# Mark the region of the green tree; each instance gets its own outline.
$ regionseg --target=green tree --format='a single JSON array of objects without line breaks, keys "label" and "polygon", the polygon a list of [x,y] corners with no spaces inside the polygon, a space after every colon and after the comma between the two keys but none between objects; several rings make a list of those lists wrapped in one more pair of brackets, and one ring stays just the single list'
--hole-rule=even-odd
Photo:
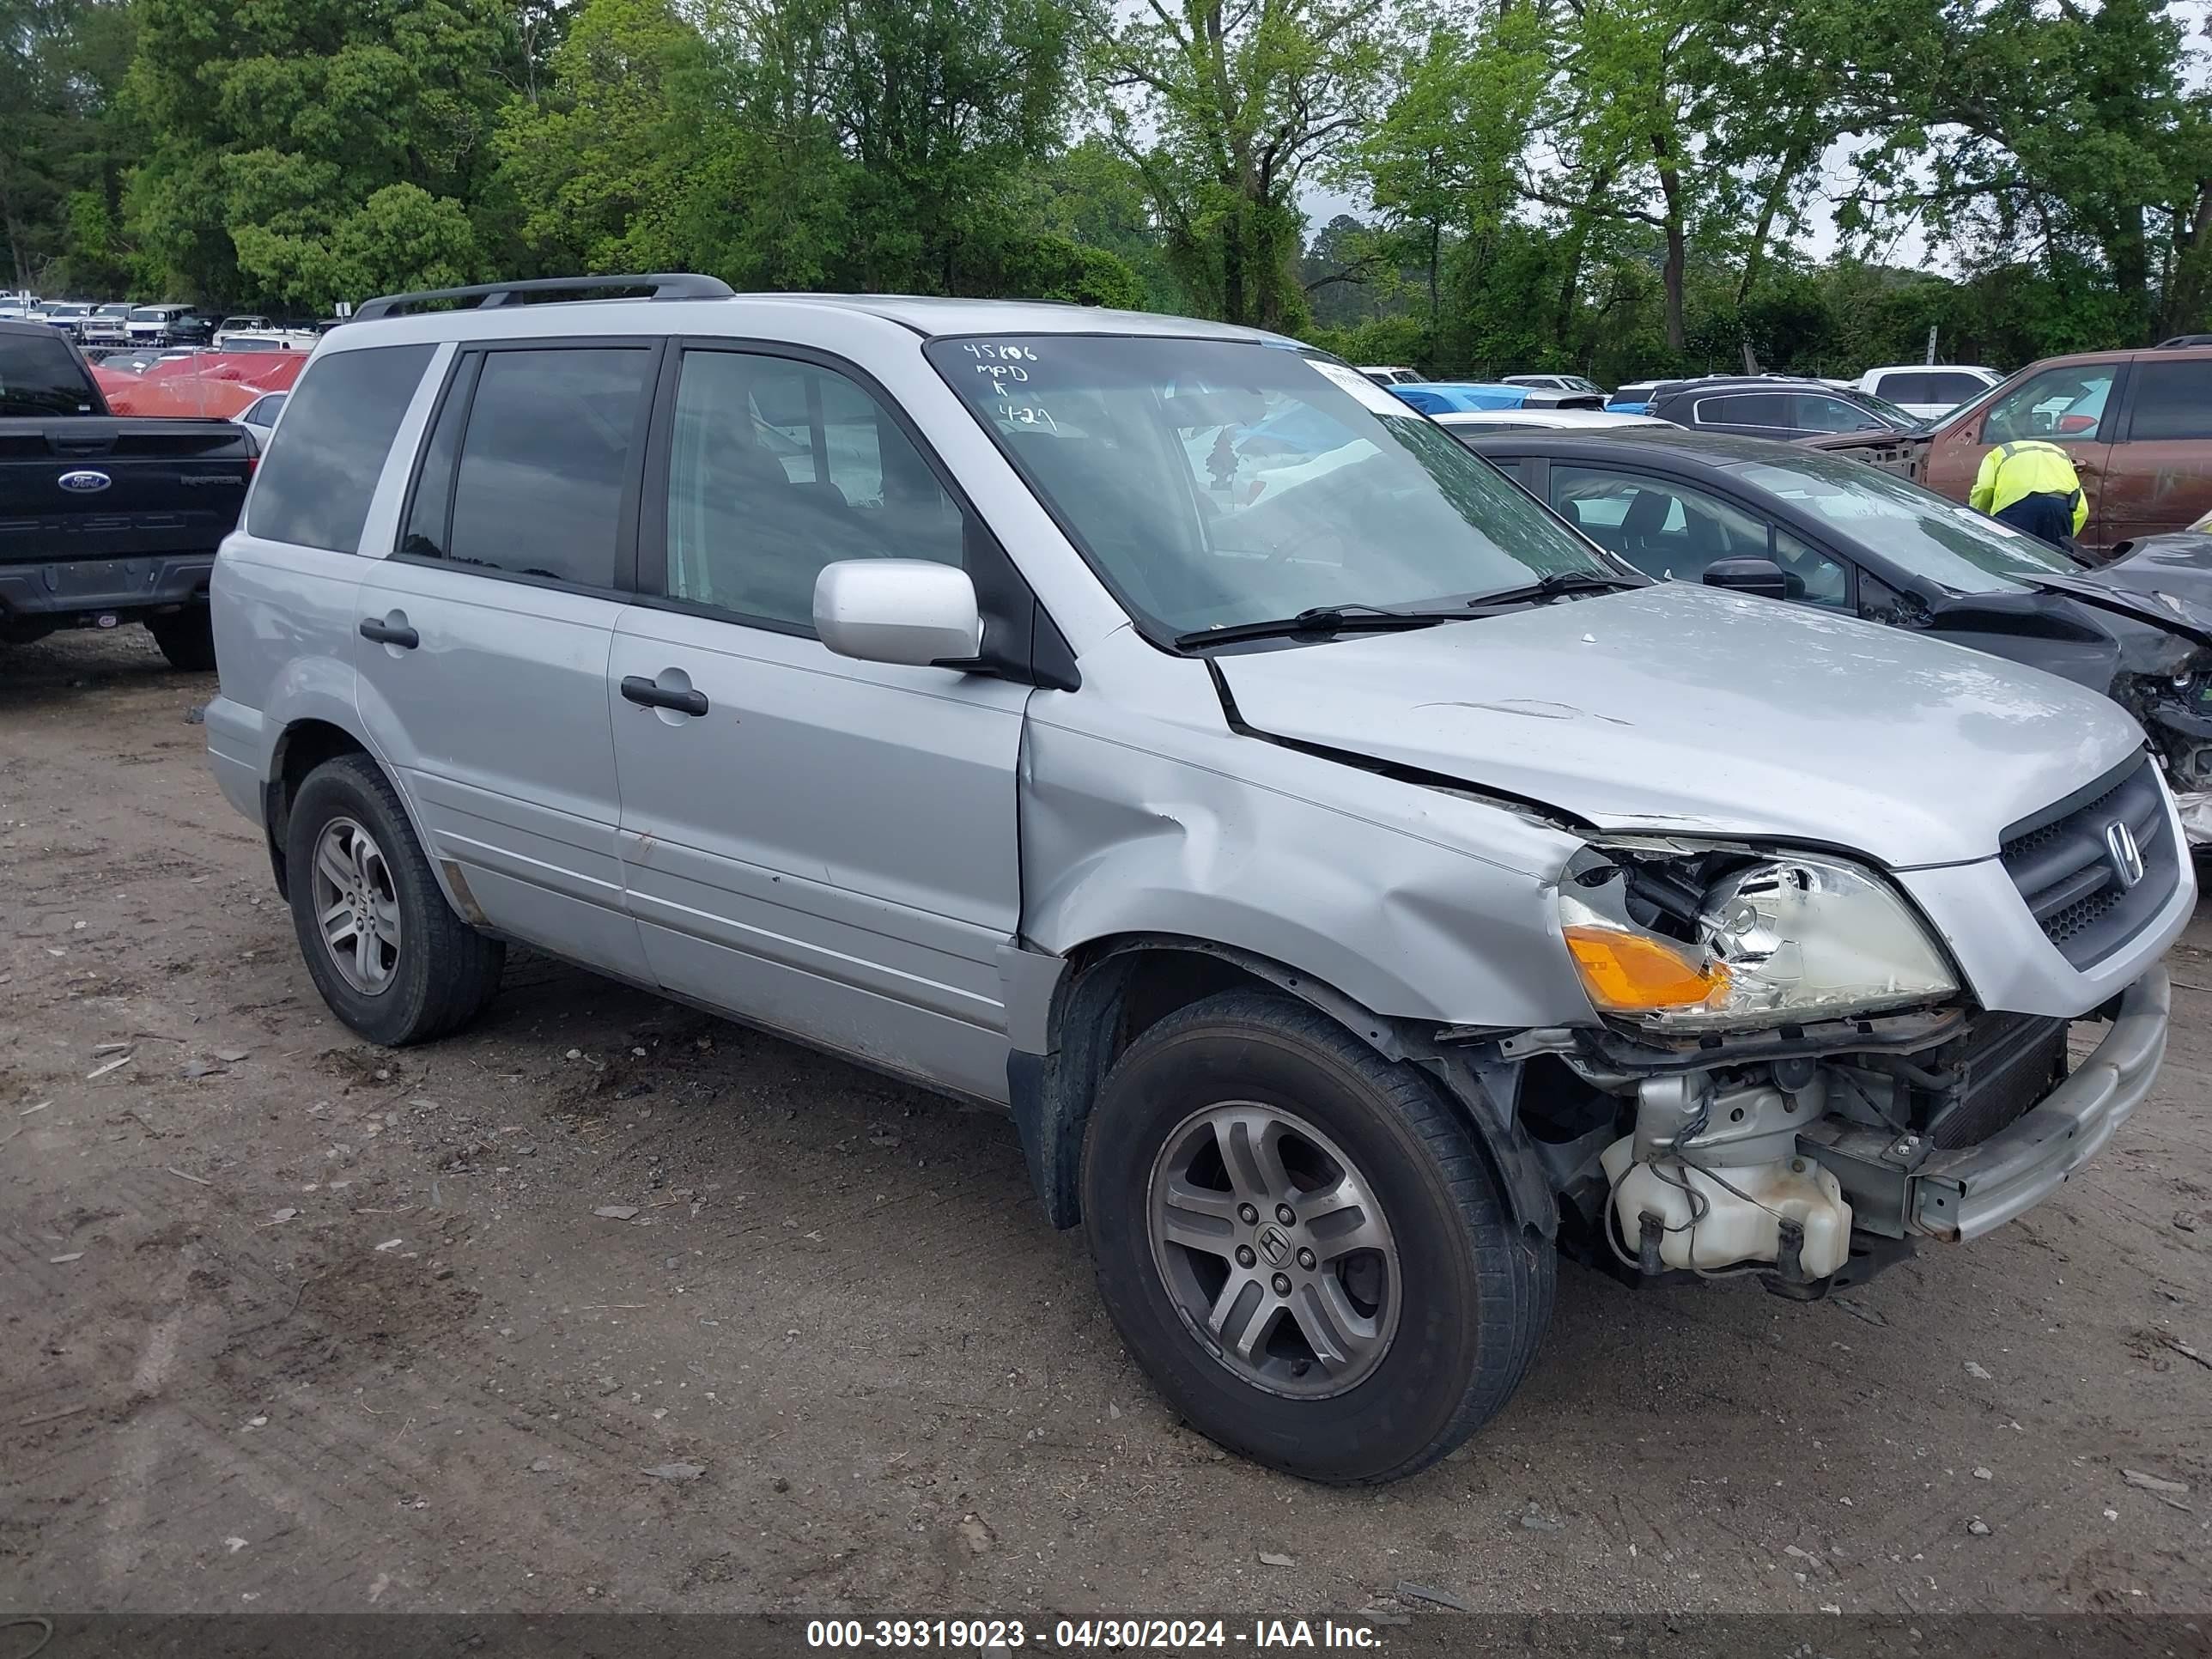
[{"label": "green tree", "polygon": [[2030,0],[1870,0],[1856,20],[1861,50],[1846,78],[1851,129],[1870,135],[1858,153],[1859,185],[1844,204],[1844,223],[1869,230],[1917,220],[1981,268],[2025,258],[2078,291],[2083,325],[2094,329],[2106,294],[2117,301],[2122,338],[2135,342],[2202,306],[2212,222],[2212,137],[2204,95],[2185,80],[2181,22],[2165,0],[2106,0],[2093,8],[2067,0],[2050,8]]},{"label": "green tree", "polygon": [[588,273],[681,267],[698,257],[686,234],[690,194],[713,173],[714,131],[702,124],[696,94],[708,62],[708,45],[665,0],[584,0],[546,64],[541,96],[509,100],[496,139],[501,179],[521,208],[520,236],[548,268]]},{"label": "green tree", "polygon": [[1306,309],[1294,271],[1304,218],[1296,202],[1300,184],[1351,143],[1380,76],[1382,0],[1149,0],[1146,9],[1101,22],[1094,40],[1094,62],[1113,141],[1140,169],[1159,218],[1172,266],[1195,307],[1233,322],[1273,328],[1297,327]]},{"label": "green tree", "polygon": [[[1350,167],[1389,226],[1407,240],[1423,265],[1430,332],[1437,335],[1445,251],[1464,242],[1460,280],[1480,282],[1482,264],[1498,250],[1498,240],[1521,203],[1530,132],[1556,74],[1548,25],[1541,12],[1517,0],[1495,0],[1474,14],[1472,29],[1438,28],[1431,32],[1382,118],[1365,136]],[[1586,216],[1569,225],[1571,268],[1578,269],[1589,228]],[[1571,290],[1560,300],[1559,313],[1572,313]]]},{"label": "green tree", "polygon": [[122,0],[0,0],[0,238],[4,238],[9,264],[0,277],[10,287],[106,291],[121,282],[124,245],[114,218],[122,163],[130,143],[128,123],[117,95],[130,58],[133,18]]},{"label": "green tree", "polygon": [[[495,162],[491,137],[519,52],[513,15],[491,0],[135,0],[140,25],[128,94],[147,131],[143,158],[129,183],[125,218],[149,280],[197,295],[283,307],[323,308],[349,293],[350,272],[374,267],[404,283],[480,269],[472,211]],[[410,246],[423,251],[421,270],[386,263],[386,255]],[[400,185],[451,207],[426,209],[411,196],[385,194]]]}]

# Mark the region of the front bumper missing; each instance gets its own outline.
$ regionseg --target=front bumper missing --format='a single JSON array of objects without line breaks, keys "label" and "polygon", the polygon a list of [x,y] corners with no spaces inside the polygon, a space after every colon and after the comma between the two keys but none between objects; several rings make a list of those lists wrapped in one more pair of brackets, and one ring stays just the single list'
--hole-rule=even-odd
[{"label": "front bumper missing", "polygon": [[1962,1243],[1980,1237],[2039,1203],[2105,1146],[2148,1092],[2163,1058],[2168,1036],[2171,991],[2167,973],[2156,968],[2122,993],[2117,1015],[2099,1046],[2046,1097],[2003,1129],[1976,1146],[1933,1155],[1911,1173],[1907,1183],[1905,1219],[1909,1232]]},{"label": "front bumper missing", "polygon": [[2212,792],[2176,793],[2174,799],[2186,840],[2191,848],[2212,846]]}]

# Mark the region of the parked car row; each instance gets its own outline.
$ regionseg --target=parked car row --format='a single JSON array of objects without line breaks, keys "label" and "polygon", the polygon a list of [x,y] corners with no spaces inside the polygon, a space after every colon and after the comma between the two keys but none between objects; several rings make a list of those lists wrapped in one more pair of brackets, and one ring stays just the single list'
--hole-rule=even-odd
[{"label": "parked car row", "polygon": [[2191,555],[2093,565],[1896,476],[1830,452],[1731,434],[1694,432],[1654,420],[1625,428],[1528,425],[1515,430],[1450,428],[1582,532],[1647,575],[1755,593],[1948,640],[2055,674],[2110,696],[2142,725],[2197,843],[2212,842],[2212,540],[2201,540]]},{"label": "parked car row", "polygon": [[319,334],[318,325],[274,322],[264,314],[234,314],[217,318],[198,307],[180,303],[143,304],[40,300],[33,295],[0,295],[0,319],[43,323],[59,330],[84,349],[151,349],[209,346],[237,350],[312,350]]},{"label": "parked car row", "polygon": [[1948,416],[1911,431],[1823,435],[1819,446],[1899,473],[1954,501],[1966,501],[1984,454],[1996,444],[2033,439],[2056,443],[2067,451],[2081,481],[2090,514],[2077,539],[2099,556],[2116,554],[2144,538],[2182,529],[2212,509],[2212,344],[2170,343],[2158,348],[2070,355],[2033,364]]},{"label": "parked car row", "polygon": [[[2212,343],[2192,337],[2145,349],[2084,354],[2041,361],[2009,377],[1978,367],[1887,366],[1870,370],[1854,384],[1778,375],[1705,377],[1624,384],[1602,401],[1612,415],[1654,417],[1686,430],[1809,443],[1893,470],[1963,505],[1967,500],[1984,453],[1997,444],[2035,438],[2060,444],[2072,457],[2089,509],[2078,541],[2092,554],[2108,556],[2143,538],[2180,530],[2212,510]],[[1400,378],[1386,382],[1393,395],[1449,423],[1506,410],[1593,408],[1595,398],[1565,384],[1576,377],[1528,375],[1498,383],[1443,383]],[[1412,375],[1413,370],[1361,370],[1370,377]]]},{"label": "parked car row", "polygon": [[1934,419],[1971,400],[2005,378],[1996,370],[1971,366],[1895,365],[1871,368],[1854,381],[1783,376],[1706,376],[1687,380],[1647,380],[1626,384],[1609,395],[1585,376],[1560,373],[1504,374],[1493,382],[1433,382],[1416,369],[1398,366],[1367,366],[1358,371],[1379,385],[1504,386],[1598,397],[1620,413],[1643,413],[1662,387],[1686,397],[1693,388],[1700,397],[1718,396],[1725,381],[1740,395],[1766,394],[1771,399],[1784,399],[1796,386],[1864,395],[1872,405],[1847,396],[1844,410],[1814,398],[1800,410],[1774,400],[1746,406],[1741,420],[1685,421],[1685,424],[1706,426],[1755,424],[1770,433],[1788,430],[1801,435],[1814,432],[1856,430],[1890,423],[1901,415],[1916,422]]},{"label": "parked car row", "polygon": [[1495,1413],[1530,1375],[1565,1252],[1639,1286],[1732,1277],[1802,1301],[1858,1283],[1925,1241],[1971,1242],[2038,1204],[2106,1146],[2153,1085],[2168,1030],[2166,952],[2197,896],[2163,745],[2148,747],[2121,683],[2202,673],[2197,626],[1844,457],[1576,410],[1462,409],[1458,436],[1388,387],[1295,341],[1209,322],[1010,302],[755,295],[683,275],[529,283],[373,301],[307,365],[212,578],[220,691],[204,714],[210,763],[225,797],[265,836],[309,977],[338,1019],[378,1043],[427,1042],[468,1023],[520,944],[1009,1112],[1047,1219],[1085,1229],[1105,1309],[1176,1413],[1224,1445],[1316,1480],[1372,1483],[1431,1465]]}]

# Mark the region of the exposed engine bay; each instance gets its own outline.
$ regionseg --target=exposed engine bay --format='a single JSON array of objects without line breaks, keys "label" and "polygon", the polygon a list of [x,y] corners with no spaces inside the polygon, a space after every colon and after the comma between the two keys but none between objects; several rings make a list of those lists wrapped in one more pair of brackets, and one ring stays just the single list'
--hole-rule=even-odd
[{"label": "exposed engine bay", "polygon": [[[1779,1293],[1808,1298],[1863,1279],[1924,1239],[1972,1238],[2007,1219],[2063,1177],[2027,1116],[2041,1109],[2056,1127],[2069,1107],[2073,1030],[2119,1032],[2124,998],[2082,1021],[1978,1011],[1961,1003],[1942,960],[1906,907],[1869,871],[1819,855],[1656,844],[1593,847],[1576,859],[1561,886],[1561,912],[1571,950],[1584,928],[1648,943],[1650,951],[1613,949],[1617,972],[1645,974],[1641,994],[1674,1000],[1662,1008],[1606,1006],[1601,977],[1592,994],[1607,1021],[1603,1030],[1534,1033],[1504,1047],[1524,1054],[1520,1111],[1560,1194],[1563,1248],[1634,1283],[1673,1276],[1757,1276]],[[2162,1012],[2154,1040],[2139,1018],[2113,1066],[2139,1066],[2134,1048],[2163,1042]],[[1658,984],[1696,963],[1711,984]]]}]

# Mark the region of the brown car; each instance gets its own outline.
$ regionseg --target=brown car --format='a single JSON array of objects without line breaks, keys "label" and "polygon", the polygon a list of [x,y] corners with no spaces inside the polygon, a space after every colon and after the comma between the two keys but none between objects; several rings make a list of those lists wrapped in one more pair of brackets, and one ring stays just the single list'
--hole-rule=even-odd
[{"label": "brown car", "polygon": [[1983,457],[1994,444],[2027,437],[2058,442],[2072,454],[2089,504],[2089,516],[2079,538],[2084,549],[2102,557],[2146,536],[2184,529],[2212,511],[2212,344],[2170,343],[2163,347],[2057,356],[2027,366],[1984,396],[1933,422],[1920,434],[1854,434],[1807,440],[1814,447],[1855,453],[1960,502],[1966,501]]}]

